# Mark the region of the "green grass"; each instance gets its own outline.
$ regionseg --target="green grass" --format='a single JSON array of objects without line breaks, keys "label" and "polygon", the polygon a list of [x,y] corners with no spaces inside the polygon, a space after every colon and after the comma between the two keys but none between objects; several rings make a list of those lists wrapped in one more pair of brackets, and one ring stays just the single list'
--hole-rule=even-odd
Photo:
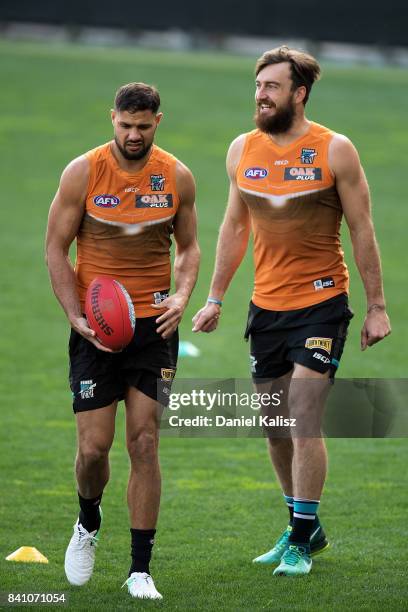
[{"label": "green grass", "polygon": [[[63,554],[77,510],[72,466],[75,449],[75,430],[66,378],[67,323],[50,290],[43,258],[43,238],[49,204],[57,187],[59,174],[70,159],[112,137],[108,114],[115,89],[126,81],[139,80],[155,83],[161,92],[165,116],[157,140],[191,167],[197,179],[200,238],[203,256],[200,278],[180,331],[183,339],[193,341],[203,351],[200,359],[180,360],[179,377],[246,377],[248,358],[242,335],[252,283],[252,258],[247,256],[227,295],[221,326],[215,335],[193,336],[189,319],[207,296],[218,226],[222,218],[227,192],[224,162],[228,143],[239,133],[251,129],[253,85],[251,60],[224,56],[143,52],[135,49],[110,50],[0,42],[2,84],[9,84],[1,89],[0,145],[5,153],[0,167],[2,191],[2,293],[1,297],[2,349],[0,357],[2,414],[0,470],[3,496],[0,508],[0,591],[68,591],[72,610],[129,609],[137,606],[119,588],[126,576],[129,548],[125,491],[128,467],[124,447],[123,412],[119,410],[117,434],[111,457],[113,475],[104,498],[105,521],[94,580],[81,590],[67,587],[63,575]],[[166,596],[161,608],[214,610],[401,610],[406,609],[406,512],[408,493],[402,482],[407,460],[407,445],[405,440],[329,440],[331,467],[321,513],[333,544],[331,551],[317,558],[310,579],[290,582],[272,579],[269,569],[253,567],[249,561],[267,548],[283,527],[287,516],[260,440],[163,439],[161,450],[164,486],[158,536],[152,567],[159,588]],[[408,74],[400,70],[326,67],[323,79],[314,90],[308,111],[311,118],[351,137],[358,148],[371,185],[377,233],[382,253],[387,298],[394,332],[390,338],[362,355],[359,350],[359,335],[364,309],[364,295],[350,253],[346,228],[343,233],[352,279],[352,305],[356,313],[340,370],[343,377],[405,377],[407,336],[405,320],[404,243],[408,218],[404,180],[407,136],[405,100]],[[7,564],[3,557],[22,545],[34,545],[49,558],[49,566]]]}]

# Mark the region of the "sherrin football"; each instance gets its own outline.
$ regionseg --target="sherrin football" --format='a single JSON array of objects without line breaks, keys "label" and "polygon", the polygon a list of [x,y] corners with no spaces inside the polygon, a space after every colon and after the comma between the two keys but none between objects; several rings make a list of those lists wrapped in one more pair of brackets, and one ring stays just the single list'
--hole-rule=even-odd
[{"label": "sherrin football", "polygon": [[121,350],[127,346],[132,339],[134,332],[136,319],[133,305],[129,295],[124,286],[116,280],[109,277],[99,276],[92,281],[87,289],[85,305],[85,312],[89,327],[96,332],[96,336],[100,343],[109,348],[115,351]]}]

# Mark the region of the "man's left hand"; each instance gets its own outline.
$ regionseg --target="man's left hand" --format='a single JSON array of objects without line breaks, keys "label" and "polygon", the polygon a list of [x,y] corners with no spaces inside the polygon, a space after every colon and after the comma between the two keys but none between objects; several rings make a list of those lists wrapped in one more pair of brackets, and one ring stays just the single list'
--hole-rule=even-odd
[{"label": "man's left hand", "polygon": [[158,310],[162,310],[165,309],[165,312],[156,319],[156,323],[159,325],[156,331],[165,339],[170,338],[177,328],[180,322],[189,299],[176,293],[163,300],[160,304],[152,304],[152,307]]},{"label": "man's left hand", "polygon": [[391,333],[391,327],[389,318],[385,310],[373,309],[367,313],[361,333],[361,349],[362,351],[380,341]]}]

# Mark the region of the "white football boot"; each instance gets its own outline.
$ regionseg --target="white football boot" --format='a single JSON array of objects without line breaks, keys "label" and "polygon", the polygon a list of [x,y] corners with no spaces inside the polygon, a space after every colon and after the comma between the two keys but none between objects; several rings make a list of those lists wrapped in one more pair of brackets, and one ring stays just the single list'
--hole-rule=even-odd
[{"label": "white football boot", "polygon": [[127,585],[129,594],[133,597],[143,599],[155,599],[159,600],[163,599],[162,595],[156,590],[152,577],[148,574],[144,572],[133,572],[121,587]]},{"label": "white football boot", "polygon": [[[77,586],[82,586],[89,580],[92,575],[95,561],[95,553],[99,538],[99,533],[100,529],[89,533],[78,520],[74,526],[74,531],[66,551],[65,558],[65,574],[70,584]],[[101,515],[102,519],[102,513],[100,509]]]}]

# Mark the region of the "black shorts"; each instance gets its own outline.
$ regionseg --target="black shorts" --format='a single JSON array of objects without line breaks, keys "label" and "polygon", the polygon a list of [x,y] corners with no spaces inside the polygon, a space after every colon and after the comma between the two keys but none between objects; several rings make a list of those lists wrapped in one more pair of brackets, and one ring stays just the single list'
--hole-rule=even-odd
[{"label": "black shorts", "polygon": [[74,412],[85,411],[107,406],[115,400],[123,400],[128,386],[135,387],[153,399],[158,400],[163,406],[168,404],[171,385],[176,371],[178,352],[178,330],[166,341],[156,332],[157,325],[155,321],[157,317],[137,318],[134,336],[130,344],[121,353],[108,353],[100,350],[72,329],[69,344],[70,371],[69,378],[73,399]]},{"label": "black shorts", "polygon": [[250,355],[252,376],[254,380],[266,378],[276,378],[284,375],[292,369],[295,362],[323,374],[329,370],[332,378],[338,368],[346,339],[349,322],[354,315],[348,305],[348,297],[344,293],[315,305],[290,311],[272,311],[263,309],[250,302],[247,326],[244,338],[250,337]]}]

